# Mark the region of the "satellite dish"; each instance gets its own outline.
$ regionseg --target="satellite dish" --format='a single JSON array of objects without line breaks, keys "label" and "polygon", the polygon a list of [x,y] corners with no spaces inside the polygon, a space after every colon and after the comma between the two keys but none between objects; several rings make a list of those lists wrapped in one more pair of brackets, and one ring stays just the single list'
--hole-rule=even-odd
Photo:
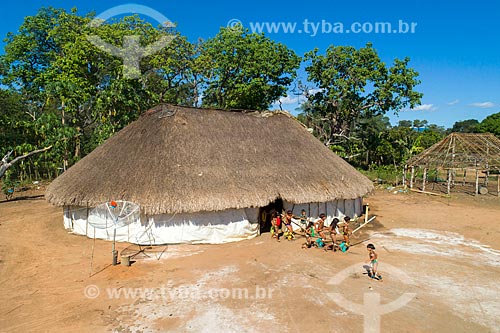
[{"label": "satellite dish", "polygon": [[112,201],[100,204],[91,210],[88,219],[89,224],[96,229],[113,229],[113,244],[112,248],[113,262],[112,260],[113,266],[117,264],[118,253],[115,249],[116,229],[130,224],[139,220],[140,218],[140,206],[134,203],[120,200],[116,201]]},{"label": "satellite dish", "polygon": [[97,229],[114,229],[125,226],[134,222],[140,218],[140,206],[131,202],[117,200],[119,201],[112,201],[100,204],[90,211],[88,221],[91,226]]}]

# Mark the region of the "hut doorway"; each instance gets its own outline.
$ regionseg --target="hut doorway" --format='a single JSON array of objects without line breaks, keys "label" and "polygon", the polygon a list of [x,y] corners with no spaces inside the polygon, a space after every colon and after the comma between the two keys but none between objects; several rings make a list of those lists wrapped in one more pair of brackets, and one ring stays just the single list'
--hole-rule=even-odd
[{"label": "hut doorway", "polygon": [[261,207],[259,211],[259,215],[260,233],[267,232],[269,232],[271,228],[271,213],[274,211],[281,212],[283,209],[283,199],[279,198],[275,200],[275,201],[264,207]]}]

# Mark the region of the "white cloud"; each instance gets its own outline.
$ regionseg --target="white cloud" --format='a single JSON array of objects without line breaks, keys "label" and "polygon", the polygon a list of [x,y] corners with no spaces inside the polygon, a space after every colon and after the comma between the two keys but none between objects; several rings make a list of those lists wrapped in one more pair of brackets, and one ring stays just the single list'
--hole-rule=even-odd
[{"label": "white cloud", "polygon": [[321,88],[311,88],[313,89],[309,89],[308,92],[311,95],[313,95],[318,92],[321,92],[325,89]]},{"label": "white cloud", "polygon": [[495,104],[491,102],[487,101],[489,102],[478,102],[470,104],[470,106],[482,108],[491,108],[495,106]]},{"label": "white cloud", "polygon": [[[281,98],[272,104],[278,106],[280,101],[282,105],[296,104],[300,104],[306,101],[306,97],[304,92],[302,92],[298,95],[292,91],[287,93],[289,94],[285,97],[279,97]],[[314,88],[308,90],[309,95],[314,95],[315,93],[323,91],[325,89],[319,88]]]},{"label": "white cloud", "polygon": [[454,105],[458,104],[460,101],[461,100],[456,99],[448,103],[447,104],[451,106]]},{"label": "white cloud", "polygon": [[433,111],[437,109],[438,108],[433,106],[435,105],[431,104],[422,104],[410,110],[413,111]]},{"label": "white cloud", "polygon": [[[298,101],[301,102],[303,101],[303,95],[298,95],[300,96],[294,95],[289,95],[285,97],[280,97],[279,101],[280,101],[282,105],[285,105],[297,103]],[[275,102],[278,104],[278,101]]]}]

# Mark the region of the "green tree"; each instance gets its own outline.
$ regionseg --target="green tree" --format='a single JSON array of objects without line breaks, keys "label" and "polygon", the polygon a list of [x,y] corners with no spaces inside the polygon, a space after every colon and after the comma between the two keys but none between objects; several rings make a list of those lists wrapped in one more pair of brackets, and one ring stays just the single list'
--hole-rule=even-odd
[{"label": "green tree", "polygon": [[466,120],[460,121],[455,122],[452,128],[451,128],[449,132],[471,133],[476,132],[476,128],[479,123],[479,121],[475,119],[470,119]]},{"label": "green tree", "polygon": [[382,146],[388,146],[388,143],[384,137],[384,134],[391,129],[389,118],[382,115],[375,116],[359,119],[350,137],[352,142],[354,138],[361,138],[353,141],[358,143],[359,155],[359,159],[352,161],[358,165],[368,167],[370,164],[375,163],[379,164],[385,161],[391,162],[391,158],[386,157],[392,153],[392,149],[383,149]]},{"label": "green tree", "polygon": [[429,125],[429,128],[426,128],[424,131],[420,132],[416,142],[418,142],[420,147],[422,147],[422,150],[426,149],[430,147],[444,138],[445,135],[443,131],[439,127],[435,126],[434,125],[431,129]]},{"label": "green tree", "polygon": [[[157,28],[135,16],[126,17],[95,27],[89,26],[94,14],[79,16],[75,8],[70,12],[49,7],[40,9],[37,15],[26,17],[17,34],[9,33],[6,41],[5,54],[0,57],[1,82],[20,98],[23,111],[8,115],[10,120],[16,122],[20,133],[16,135],[14,153],[26,152],[38,147],[53,146],[51,150],[39,158],[49,155],[52,162],[51,169],[65,168],[89,152],[115,132],[137,118],[140,112],[161,101],[178,102],[181,90],[186,97],[186,63],[180,63],[181,55],[191,45],[183,38],[175,46],[164,51],[161,60],[153,54],[140,60],[142,76],[134,80],[123,76],[123,59],[113,56],[90,43],[86,36],[97,35],[110,44],[121,47],[125,36],[134,35],[139,36],[141,45],[148,45],[163,36],[176,34],[166,28]],[[32,157],[33,163],[41,162]],[[181,77],[174,82],[174,76]]]},{"label": "green tree", "polygon": [[410,120],[401,120],[398,122],[398,126],[401,127],[406,127],[411,128],[413,126],[413,122]]},{"label": "green tree", "polygon": [[252,109],[261,110],[268,109],[271,104],[286,94],[286,89],[296,76],[296,71],[300,63],[300,58],[290,49],[284,45],[273,41],[261,34],[252,33],[238,25],[232,28],[221,28],[216,36],[207,40],[203,45],[199,59],[199,63],[205,77],[202,104],[208,107]]},{"label": "green tree", "polygon": [[192,106],[197,106],[202,87],[203,79],[200,66],[199,55],[202,44],[201,42],[193,44],[188,41],[186,37],[177,34],[175,39],[160,51],[152,55],[149,59],[143,81],[147,86],[149,91],[156,96],[155,100],[181,105]]},{"label": "green tree", "polygon": [[305,107],[305,113],[315,125],[315,134],[327,145],[332,144],[338,135],[348,136],[357,120],[361,117],[367,118],[373,116],[382,115],[391,110],[397,112],[407,107],[413,108],[420,103],[422,94],[413,90],[419,82],[417,72],[408,66],[409,58],[401,60],[395,59],[392,67],[387,67],[370,43],[364,47],[359,49],[349,46],[330,46],[326,51],[326,55],[320,55],[316,49],[305,54],[305,59],[309,62],[306,68],[309,80],[317,86],[312,90],[306,90],[307,100]]},{"label": "green tree", "polygon": [[416,119],[414,120],[413,121],[413,127],[417,129],[417,131],[420,131],[421,128],[425,128],[426,125],[427,127],[428,121],[426,120],[420,120]]},{"label": "green tree", "polygon": [[500,112],[487,116],[482,122],[476,126],[476,130],[479,132],[485,133],[486,132],[491,133],[498,137],[500,137]]},{"label": "green tree", "polygon": [[2,89],[0,89],[0,155],[5,154],[21,142],[17,140],[22,139],[23,135],[22,127],[23,115],[27,115],[23,111],[23,104],[21,100],[21,96],[17,93]]}]

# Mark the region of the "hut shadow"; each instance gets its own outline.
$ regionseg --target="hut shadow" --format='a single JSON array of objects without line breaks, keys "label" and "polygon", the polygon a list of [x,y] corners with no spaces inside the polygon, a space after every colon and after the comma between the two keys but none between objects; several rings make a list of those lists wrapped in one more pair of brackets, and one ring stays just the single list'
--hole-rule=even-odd
[{"label": "hut shadow", "polygon": [[371,266],[365,264],[366,265],[363,265],[364,270],[365,268],[365,272],[362,273],[365,275],[369,275],[367,276],[371,277]]},{"label": "hut shadow", "polygon": [[45,197],[44,196],[43,194],[41,195],[31,195],[21,196],[10,199],[5,199],[0,201],[0,204],[3,203],[19,201],[30,200],[37,200]]},{"label": "hut shadow", "polygon": [[108,267],[112,266],[112,264],[108,264],[106,265],[102,268],[94,272],[90,272],[89,277],[89,278],[94,276],[102,272],[108,268]]},{"label": "hut shadow", "polygon": [[153,259],[160,260],[162,256],[168,249],[168,244],[160,245],[143,245],[131,244],[121,251],[120,256],[130,256],[130,265],[132,265],[139,260],[144,259]]}]

